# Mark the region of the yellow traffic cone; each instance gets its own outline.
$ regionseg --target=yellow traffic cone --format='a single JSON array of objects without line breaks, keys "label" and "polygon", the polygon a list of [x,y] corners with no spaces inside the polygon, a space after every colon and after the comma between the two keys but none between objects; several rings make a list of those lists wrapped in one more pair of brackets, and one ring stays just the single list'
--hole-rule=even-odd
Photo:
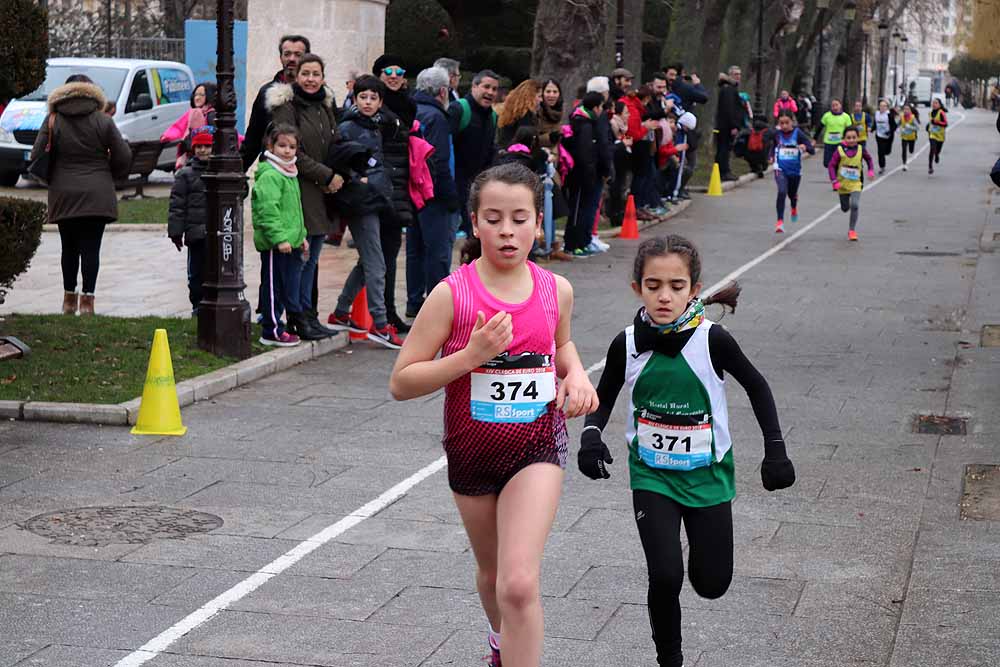
[{"label": "yellow traffic cone", "polygon": [[180,436],[186,433],[186,428],[182,424],[166,330],[156,328],[137,421],[131,433],[139,435],[169,435]]},{"label": "yellow traffic cone", "polygon": [[722,188],[720,170],[718,163],[716,161],[713,166],[707,193],[710,196],[722,196],[723,192]]}]

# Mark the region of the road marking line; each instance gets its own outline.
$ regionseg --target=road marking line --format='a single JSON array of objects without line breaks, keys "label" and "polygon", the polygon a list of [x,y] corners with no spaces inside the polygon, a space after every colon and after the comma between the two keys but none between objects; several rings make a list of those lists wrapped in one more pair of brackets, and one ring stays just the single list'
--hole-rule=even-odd
[{"label": "road marking line", "polygon": [[[179,639],[211,619],[222,611],[259,588],[268,581],[291,567],[312,552],[381,511],[408,493],[412,488],[446,467],[446,457],[442,456],[348,515],[308,538],[243,580],[205,604],[116,663],[114,667],[138,667],[158,656]],[[838,204],[783,241],[737,269],[707,289],[706,295],[710,295],[732,280],[747,272],[816,226],[839,209]],[[588,375],[603,369],[606,363],[606,356],[586,369]],[[867,189],[873,189],[889,176],[901,170],[901,164],[872,183]],[[930,146],[926,144],[914,154],[914,158]],[[959,125],[965,119],[963,115],[952,127]]]}]

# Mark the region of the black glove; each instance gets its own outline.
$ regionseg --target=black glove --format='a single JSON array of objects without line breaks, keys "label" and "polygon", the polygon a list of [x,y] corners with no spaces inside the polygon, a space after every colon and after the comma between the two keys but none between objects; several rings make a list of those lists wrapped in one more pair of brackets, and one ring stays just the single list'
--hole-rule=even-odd
[{"label": "black glove", "polygon": [[765,456],[761,465],[761,478],[763,487],[769,491],[773,491],[790,487],[795,483],[795,472],[793,464],[787,456],[784,442],[779,440],[765,443]]},{"label": "black glove", "polygon": [[583,474],[592,479],[606,479],[611,477],[605,464],[613,464],[613,459],[608,448],[602,440],[602,434],[600,430],[596,428],[586,428],[581,435],[581,447],[578,454],[578,467]]}]

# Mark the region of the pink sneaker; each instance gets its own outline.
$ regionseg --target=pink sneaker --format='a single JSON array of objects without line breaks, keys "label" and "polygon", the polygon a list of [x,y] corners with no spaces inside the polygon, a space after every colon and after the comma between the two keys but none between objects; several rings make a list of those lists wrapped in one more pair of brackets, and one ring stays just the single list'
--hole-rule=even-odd
[{"label": "pink sneaker", "polygon": [[299,337],[286,331],[281,333],[275,338],[269,338],[263,335],[259,340],[260,344],[265,346],[286,347],[291,347],[299,345],[301,341]]}]

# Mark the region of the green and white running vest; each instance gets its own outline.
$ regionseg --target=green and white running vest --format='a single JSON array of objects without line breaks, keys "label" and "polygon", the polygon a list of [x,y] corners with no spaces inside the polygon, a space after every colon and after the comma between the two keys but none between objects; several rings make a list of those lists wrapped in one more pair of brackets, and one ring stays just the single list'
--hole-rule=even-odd
[{"label": "green and white running vest", "polygon": [[631,488],[664,494],[684,506],[705,507],[729,501],[735,496],[735,476],[724,381],[719,378],[712,364],[708,343],[709,331],[713,323],[705,318],[675,358],[652,350],[637,354],[633,325],[626,328],[626,366],[625,379],[629,392],[629,411],[627,419],[626,440],[628,446]]}]

